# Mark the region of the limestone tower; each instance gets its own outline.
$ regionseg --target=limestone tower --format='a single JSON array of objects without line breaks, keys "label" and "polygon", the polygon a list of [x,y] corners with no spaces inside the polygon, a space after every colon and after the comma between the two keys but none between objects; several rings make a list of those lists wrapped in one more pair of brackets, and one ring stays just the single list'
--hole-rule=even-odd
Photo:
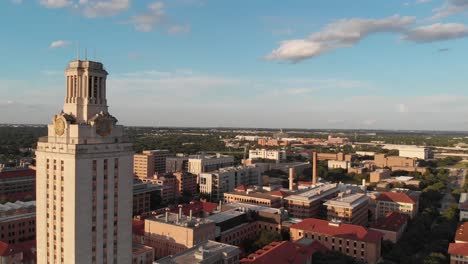
[{"label": "limestone tower", "polygon": [[66,95],[63,111],[53,117],[52,124],[48,125],[48,136],[39,139],[36,153],[37,177],[37,259],[39,264],[54,263],[107,263],[131,263],[131,253],[132,178],[133,157],[132,146],[123,135],[123,127],[117,124],[117,119],[109,114],[106,97],[106,81],[107,73],[101,62],[76,60],[69,63],[66,73]]}]

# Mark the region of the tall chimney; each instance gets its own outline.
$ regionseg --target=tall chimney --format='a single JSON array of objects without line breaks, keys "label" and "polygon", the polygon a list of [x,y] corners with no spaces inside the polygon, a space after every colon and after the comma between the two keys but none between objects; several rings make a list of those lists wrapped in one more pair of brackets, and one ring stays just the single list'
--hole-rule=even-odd
[{"label": "tall chimney", "polygon": [[292,191],[294,190],[294,181],[295,171],[294,167],[290,167],[292,168],[289,168],[289,190]]},{"label": "tall chimney", "polygon": [[178,213],[179,219],[182,219],[182,209],[183,205],[181,204],[178,205],[179,209],[179,215]]},{"label": "tall chimney", "polygon": [[192,210],[190,210],[189,213],[189,219],[192,220]]},{"label": "tall chimney", "polygon": [[168,218],[170,209],[168,208],[166,208],[165,211],[165,222],[168,222]]},{"label": "tall chimney", "polygon": [[220,199],[219,204],[219,210],[221,213],[222,209],[222,202]]},{"label": "tall chimney", "polygon": [[317,181],[317,154],[318,153],[314,152],[312,154],[312,172],[313,170],[312,179],[312,185],[315,185]]}]

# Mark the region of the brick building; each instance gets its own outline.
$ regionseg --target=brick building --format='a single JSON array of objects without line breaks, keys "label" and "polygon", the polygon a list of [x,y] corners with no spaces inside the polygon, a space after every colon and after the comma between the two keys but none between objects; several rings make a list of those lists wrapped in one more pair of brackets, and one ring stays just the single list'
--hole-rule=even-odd
[{"label": "brick building", "polygon": [[371,225],[370,229],[378,231],[384,234],[383,239],[390,241],[396,244],[403,234],[407,226],[409,216],[395,212],[390,212],[384,217],[378,219],[375,223]]},{"label": "brick building", "polygon": [[449,245],[448,252],[450,255],[450,263],[453,264],[464,264],[468,263],[468,222],[463,222],[458,228],[456,232],[455,239],[454,243],[450,243]]},{"label": "brick building", "polygon": [[279,208],[282,207],[282,197],[273,196],[268,194],[256,192],[250,192],[236,191],[234,192],[224,193],[224,202],[229,203],[237,203],[235,202],[245,203],[264,206],[267,207]]},{"label": "brick building", "polygon": [[292,263],[297,264],[309,264],[313,263],[313,255],[318,252],[324,252],[328,250],[319,243],[310,239],[303,238],[295,242],[288,241],[272,242],[255,252],[240,260],[240,263],[251,264],[262,264],[267,263],[284,264],[288,264]]},{"label": "brick building", "polygon": [[323,204],[327,207],[327,220],[333,220],[333,219],[342,221],[344,223],[366,226],[368,222],[368,212],[369,198],[365,194],[361,193],[340,193],[337,197],[327,201]]},{"label": "brick building", "polygon": [[13,203],[0,204],[0,241],[3,241],[9,244],[15,244],[26,241],[35,239],[36,231],[36,205],[35,201],[25,202],[18,201]]},{"label": "brick building", "polygon": [[215,236],[215,223],[209,220],[187,216],[184,216],[181,212],[177,214],[167,212],[167,213],[145,219],[144,230],[143,244],[154,248],[156,258],[160,258],[180,253],[201,243],[214,238]]},{"label": "brick building", "polygon": [[292,217],[304,219],[309,218],[317,217],[321,209],[324,200],[332,199],[339,193],[339,189],[338,184],[334,183],[319,183],[312,188],[297,192],[291,195],[284,198],[285,202],[285,206],[288,211]]},{"label": "brick building", "polygon": [[354,258],[358,260],[364,261],[370,264],[374,264],[379,261],[381,254],[381,243],[383,235],[382,233],[372,230],[367,229],[361,226],[346,224],[338,222],[331,222],[318,219],[310,218],[298,223],[290,226],[291,240],[296,241],[303,238],[310,238],[317,241],[328,249],[328,250],[337,251]]},{"label": "brick building", "polygon": [[30,194],[34,200],[35,195],[36,185],[36,171],[31,169],[25,168],[16,168],[18,169],[0,171],[0,198],[2,199],[11,200],[18,199],[18,194]]},{"label": "brick building", "polygon": [[388,156],[385,154],[375,154],[374,159],[374,164],[377,166],[382,168],[387,167],[391,168],[395,166],[404,167],[416,167],[417,165],[417,158],[411,158],[395,156]]},{"label": "brick building", "polygon": [[235,264],[239,263],[239,254],[240,252],[238,247],[227,244],[217,242],[215,241],[209,240],[190,249],[184,251],[178,254],[160,259],[155,262],[157,264],[225,264]]},{"label": "brick building", "polygon": [[408,215],[412,219],[417,215],[419,206],[419,192],[414,192],[410,191],[406,192],[396,190],[398,191],[383,192],[379,194],[376,198],[376,219],[381,217],[385,217],[388,213],[393,212],[397,212]]}]

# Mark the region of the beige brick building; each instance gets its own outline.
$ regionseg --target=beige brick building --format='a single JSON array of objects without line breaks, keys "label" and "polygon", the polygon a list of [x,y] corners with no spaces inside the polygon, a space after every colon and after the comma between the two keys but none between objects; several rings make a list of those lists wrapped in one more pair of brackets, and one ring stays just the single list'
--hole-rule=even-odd
[{"label": "beige brick building", "polygon": [[361,261],[371,264],[375,264],[380,260],[381,252],[381,242],[383,234],[373,230],[369,230],[361,226],[328,221],[311,218],[290,226],[291,241],[296,241],[303,238],[310,238],[317,241],[331,251],[337,251]]},{"label": "beige brick building", "polygon": [[337,197],[327,201],[323,205],[327,207],[327,220],[339,220],[344,223],[347,223],[357,225],[366,226],[368,222],[368,212],[369,198],[365,194],[361,193],[339,193]]},{"label": "beige brick building", "polygon": [[291,195],[284,198],[285,202],[285,206],[288,211],[292,217],[304,219],[309,218],[317,217],[319,213],[320,208],[324,200],[331,199],[335,197],[339,193],[339,189],[338,184],[334,183],[320,183],[309,189],[299,191]]},{"label": "beige brick building", "polygon": [[167,213],[145,219],[144,230],[144,244],[155,249],[155,256],[157,259],[171,255],[177,254],[215,237],[215,223],[209,220],[187,216],[181,214]]}]

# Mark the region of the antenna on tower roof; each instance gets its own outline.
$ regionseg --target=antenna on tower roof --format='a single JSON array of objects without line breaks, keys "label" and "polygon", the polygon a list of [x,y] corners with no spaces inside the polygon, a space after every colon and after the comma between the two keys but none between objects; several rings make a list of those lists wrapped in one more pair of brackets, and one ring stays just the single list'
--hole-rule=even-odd
[{"label": "antenna on tower roof", "polygon": [[85,48],[85,61],[88,61],[87,50],[87,48]]},{"label": "antenna on tower roof", "polygon": [[80,51],[79,42],[77,42],[77,59],[79,62],[80,58]]}]

